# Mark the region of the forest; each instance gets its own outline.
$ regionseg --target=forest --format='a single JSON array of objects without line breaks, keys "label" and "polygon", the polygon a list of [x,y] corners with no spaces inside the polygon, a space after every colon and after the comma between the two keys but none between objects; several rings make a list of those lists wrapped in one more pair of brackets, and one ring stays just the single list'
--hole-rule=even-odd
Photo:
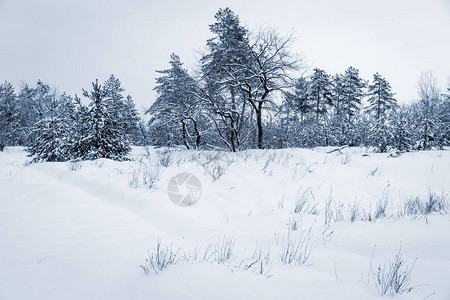
[{"label": "forest", "polygon": [[129,153],[132,145],[150,145],[158,147],[182,147],[188,149],[216,149],[236,152],[247,149],[270,149],[345,145],[370,147],[379,152],[421,150],[436,148],[441,149],[450,144],[450,85],[445,93],[441,91],[431,71],[422,73],[417,84],[418,98],[400,106],[388,79],[376,72],[371,79],[362,79],[357,68],[350,66],[340,74],[329,74],[324,70],[306,65],[304,58],[293,51],[294,36],[280,34],[277,30],[266,26],[252,32],[242,25],[238,16],[227,7],[215,14],[216,22],[208,26],[213,37],[206,41],[205,52],[198,62],[199,69],[186,70],[179,56],[171,53],[168,70],[159,70],[155,90],[158,98],[148,100],[153,104],[144,112],[148,121],[143,120],[135,107],[132,97],[126,94],[119,79],[112,75],[102,85],[95,79],[90,90],[82,90],[82,98],[56,92],[47,84],[39,80],[34,87],[25,84],[16,92],[12,84],[6,81],[0,85],[0,143],[6,146],[25,146],[33,161],[65,161],[75,159],[108,158],[121,161]]}]

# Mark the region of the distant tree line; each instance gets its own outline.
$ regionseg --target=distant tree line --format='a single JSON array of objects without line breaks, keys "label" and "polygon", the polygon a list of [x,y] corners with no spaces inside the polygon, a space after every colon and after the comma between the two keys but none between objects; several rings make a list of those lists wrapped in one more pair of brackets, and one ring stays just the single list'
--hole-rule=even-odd
[{"label": "distant tree line", "polygon": [[17,94],[12,85],[6,81],[0,85],[0,143],[9,146],[24,145],[35,161],[58,161],[102,158],[123,159],[133,145],[149,144],[160,147],[184,147],[188,149],[226,149],[233,151],[248,149],[330,146],[344,145],[373,147],[381,153],[395,148],[401,151],[440,148],[450,145],[450,87],[446,94],[441,94],[432,73],[423,73],[418,83],[419,100],[406,105],[399,106],[388,80],[376,72],[370,82],[360,77],[358,68],[350,67],[343,73],[332,75],[316,67],[310,76],[304,76],[305,68],[302,58],[292,52],[292,36],[281,36],[276,30],[269,28],[250,31],[240,24],[239,17],[228,8],[218,10],[215,16],[216,22],[209,26],[212,36],[206,43],[206,51],[199,61],[199,68],[190,74],[176,54],[170,56],[170,68],[159,71],[155,89],[158,96],[146,113],[151,118],[146,126],[139,116],[131,96],[126,96],[119,80],[113,75],[101,85],[95,80],[90,91],[83,90],[84,101],[77,96],[58,93],[39,80],[34,88],[25,84]]},{"label": "distant tree line", "polygon": [[331,75],[316,67],[310,76],[294,76],[300,71],[304,71],[303,61],[291,51],[291,36],[284,37],[271,28],[262,28],[255,32],[251,32],[241,25],[238,17],[228,8],[218,10],[215,16],[216,22],[209,27],[213,37],[206,42],[206,52],[199,61],[200,68],[191,76],[175,53],[170,56],[170,69],[158,71],[161,75],[156,82],[157,99],[147,112],[152,117],[148,125],[151,143],[158,146],[184,146],[188,149],[210,148],[225,148],[235,151],[251,148],[274,148],[332,146],[344,145],[373,147],[382,152],[392,149],[407,150],[447,146],[450,140],[450,103],[448,94],[442,96],[431,73],[424,73],[418,83],[420,101],[399,107],[389,82],[379,73],[374,74],[371,83],[361,78],[357,69],[351,66],[342,74]]},{"label": "distant tree line", "polygon": [[131,96],[124,97],[120,81],[112,75],[102,86],[97,81],[93,83],[91,91],[83,90],[83,95],[87,101],[87,106],[78,96],[72,97],[64,93],[59,94],[41,81],[38,81],[35,88],[24,85],[17,95],[9,82],[0,83],[0,141],[9,146],[24,145],[28,147],[28,151],[35,161],[64,161],[78,158],[83,159],[108,158],[120,160],[130,151],[132,142],[137,144],[143,139],[139,125],[140,120]]}]

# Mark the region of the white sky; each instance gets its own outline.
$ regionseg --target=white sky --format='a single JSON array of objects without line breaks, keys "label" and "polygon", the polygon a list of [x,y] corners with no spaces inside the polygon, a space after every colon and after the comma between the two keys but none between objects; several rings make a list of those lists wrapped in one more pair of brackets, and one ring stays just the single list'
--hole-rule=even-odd
[{"label": "white sky", "polygon": [[170,52],[178,53],[188,69],[193,66],[210,35],[208,25],[214,22],[214,14],[220,8],[229,7],[240,17],[243,24],[251,28],[261,23],[277,27],[283,33],[295,30],[297,38],[294,50],[303,54],[310,65],[324,69],[331,74],[342,72],[351,65],[359,69],[363,78],[372,80],[372,73],[379,72],[388,79],[401,102],[406,102],[416,98],[416,83],[422,71],[433,70],[443,91],[446,87],[450,74],[450,0],[383,0],[369,1],[353,0],[331,1],[282,0],[235,1],[199,0],[191,1],[173,0],[155,1],[133,0],[124,1],[110,0],[0,0],[0,81],[8,80],[18,88],[23,81],[34,85],[38,78],[70,94],[81,93],[82,88],[90,88],[91,82],[98,78],[102,82],[112,73],[121,80],[128,93],[132,95],[138,107],[150,106],[156,95],[152,90],[154,86],[155,70],[167,68]]}]

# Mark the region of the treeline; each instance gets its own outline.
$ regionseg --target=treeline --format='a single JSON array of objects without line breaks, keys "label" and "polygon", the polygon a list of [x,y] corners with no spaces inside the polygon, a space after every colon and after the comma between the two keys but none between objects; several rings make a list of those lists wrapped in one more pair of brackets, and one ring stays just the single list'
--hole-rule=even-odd
[{"label": "treeline", "polygon": [[407,105],[399,106],[389,83],[381,74],[374,74],[371,83],[361,78],[357,69],[350,67],[342,74],[330,75],[323,70],[315,68],[311,76],[298,78],[294,75],[304,70],[302,60],[291,51],[291,36],[284,37],[270,28],[260,29],[256,32],[251,32],[242,26],[238,17],[229,8],[217,11],[216,22],[209,27],[213,37],[206,42],[206,52],[199,61],[200,68],[191,76],[175,53],[171,55],[170,69],[159,71],[156,90],[159,96],[147,112],[152,116],[149,125],[151,142],[160,146],[184,145],[187,149],[210,148],[227,148],[232,151],[253,148],[274,148],[346,145],[355,146],[371,146],[383,152],[391,148],[402,150],[442,147],[449,144],[450,109],[449,96],[441,95],[434,79],[430,73],[423,74],[419,82],[420,101]]},{"label": "treeline", "polygon": [[450,90],[445,94],[441,94],[432,73],[423,73],[418,83],[419,100],[410,104],[399,106],[389,82],[376,72],[370,82],[360,77],[358,69],[350,67],[342,73],[333,76],[316,67],[310,76],[300,76],[305,70],[303,59],[292,52],[292,38],[267,27],[252,32],[240,24],[240,19],[228,8],[218,11],[215,16],[216,22],[209,27],[213,37],[207,40],[205,53],[199,60],[199,68],[190,74],[176,54],[170,56],[170,69],[158,71],[161,75],[156,80],[157,98],[147,111],[151,121],[144,125],[137,112],[131,96],[126,96],[119,80],[112,75],[103,85],[93,82],[91,91],[83,90],[84,100],[63,93],[59,94],[40,80],[33,88],[25,84],[17,94],[9,82],[0,83],[0,143],[7,145],[25,145],[35,161],[63,161],[73,159],[93,159],[102,157],[120,160],[130,151],[132,145],[150,144],[155,146],[184,147],[188,149],[225,149],[236,151],[252,148],[279,148],[347,145],[373,147],[381,152],[397,149],[402,151],[441,148],[450,144]]},{"label": "treeline", "polygon": [[91,91],[83,90],[83,95],[86,99],[86,106],[78,96],[72,97],[65,93],[59,94],[48,85],[39,80],[34,88],[25,84],[17,95],[12,85],[7,82],[0,84],[0,141],[8,146],[21,145],[28,146],[28,151],[35,161],[64,161],[78,158],[83,159],[108,158],[120,160],[131,150],[131,143],[137,144],[143,140],[142,135],[143,131],[140,127],[140,120],[131,96],[124,96],[120,81],[112,75],[102,86],[97,81],[93,83]]}]

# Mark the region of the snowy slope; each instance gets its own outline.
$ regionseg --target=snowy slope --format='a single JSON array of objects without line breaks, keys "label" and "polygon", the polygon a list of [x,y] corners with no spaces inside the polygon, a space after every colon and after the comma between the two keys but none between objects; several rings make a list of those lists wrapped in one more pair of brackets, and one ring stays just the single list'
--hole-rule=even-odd
[{"label": "snowy slope", "polygon": [[[416,287],[410,292],[395,297],[401,299],[450,299],[450,280],[447,275],[450,265],[450,216],[442,211],[426,216],[403,215],[404,202],[417,196],[426,199],[431,192],[440,197],[450,191],[450,151],[433,151],[406,153],[394,158],[385,154],[367,153],[360,147],[327,154],[327,148],[259,151],[251,150],[236,154],[230,153],[160,150],[135,148],[128,162],[115,162],[104,159],[82,162],[29,164],[23,148],[7,148],[0,157],[0,299],[242,299],[382,299],[372,276],[377,266],[394,257],[400,248],[409,265],[414,264],[411,285]],[[233,259],[222,264],[201,261],[182,261],[156,274],[145,275],[140,266],[161,237],[163,244],[179,250],[179,255],[215,244],[224,237],[235,240]],[[197,176],[202,184],[202,193],[198,203],[189,207],[178,207],[168,199],[167,186],[171,177],[186,171]],[[286,239],[289,226],[297,228],[290,233],[295,239],[311,230],[311,255],[304,265],[281,264],[279,257],[282,241]],[[256,248],[268,254],[267,277],[246,269]],[[369,214],[373,217],[380,203],[386,202],[386,215],[373,221],[365,220]],[[333,215],[326,225],[327,202]],[[352,208],[357,207],[356,221],[351,222]],[[294,213],[300,202],[304,203],[300,212]]]}]

